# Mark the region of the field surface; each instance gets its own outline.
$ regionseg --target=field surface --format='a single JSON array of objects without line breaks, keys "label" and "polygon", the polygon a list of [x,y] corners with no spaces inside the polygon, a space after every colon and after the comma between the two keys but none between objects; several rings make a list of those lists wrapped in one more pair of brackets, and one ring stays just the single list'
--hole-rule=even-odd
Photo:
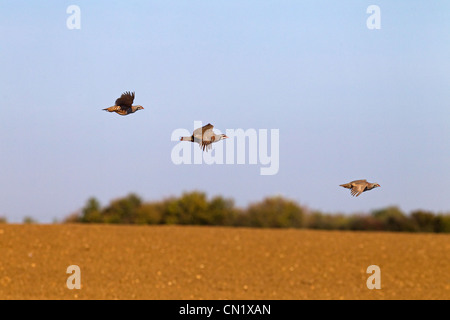
[{"label": "field surface", "polygon": [[[383,233],[353,232],[206,227],[153,226],[69,225],[24,225],[2,224],[0,228],[0,299],[245,299],[450,299],[450,235],[431,234]],[[368,290],[366,283],[369,276],[366,272],[369,265],[378,265],[381,271],[381,289]],[[81,276],[81,289],[68,289],[66,282],[70,274],[66,273],[69,265],[79,265]]]}]

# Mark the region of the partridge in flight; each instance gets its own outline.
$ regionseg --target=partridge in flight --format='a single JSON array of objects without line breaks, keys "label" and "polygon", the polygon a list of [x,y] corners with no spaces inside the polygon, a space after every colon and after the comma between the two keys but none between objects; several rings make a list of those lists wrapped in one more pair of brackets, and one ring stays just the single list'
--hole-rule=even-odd
[{"label": "partridge in flight", "polygon": [[371,183],[367,182],[364,178],[364,180],[356,180],[345,184],[339,185],[345,188],[347,188],[351,190],[351,195],[356,197],[360,195],[363,192],[374,189],[375,188],[381,186],[377,183]]},{"label": "partridge in flight", "polygon": [[135,96],[135,93],[125,92],[115,102],[115,105],[108,108],[102,109],[109,112],[115,112],[118,114],[123,116],[136,112],[136,111],[144,109],[142,106],[138,105],[133,106],[132,104],[134,100]]},{"label": "partridge in flight", "polygon": [[195,129],[192,135],[193,136],[181,137],[179,141],[188,141],[198,143],[200,147],[203,151],[207,151],[212,148],[212,144],[228,137],[224,134],[215,134],[213,131],[214,126],[209,123],[201,128]]}]

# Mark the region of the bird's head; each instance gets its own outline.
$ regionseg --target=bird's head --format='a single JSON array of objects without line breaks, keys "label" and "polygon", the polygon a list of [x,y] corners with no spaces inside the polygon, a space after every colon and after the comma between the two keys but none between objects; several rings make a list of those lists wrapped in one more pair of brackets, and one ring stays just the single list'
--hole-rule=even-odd
[{"label": "bird's head", "polygon": [[380,187],[380,186],[377,182],[376,184],[375,182],[374,187]]},{"label": "bird's head", "polygon": [[221,139],[225,139],[229,137],[224,134],[219,135],[221,136]]},{"label": "bird's head", "polygon": [[140,110],[144,109],[141,105],[137,105],[136,108],[136,110]]}]

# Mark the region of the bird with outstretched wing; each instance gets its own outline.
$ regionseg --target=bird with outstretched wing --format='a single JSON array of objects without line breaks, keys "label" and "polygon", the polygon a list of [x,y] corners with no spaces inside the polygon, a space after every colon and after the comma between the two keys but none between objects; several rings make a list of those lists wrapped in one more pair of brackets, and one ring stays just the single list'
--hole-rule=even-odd
[{"label": "bird with outstretched wing", "polygon": [[138,105],[132,106],[135,97],[135,93],[133,92],[125,92],[115,101],[115,105],[108,108],[102,109],[109,112],[115,112],[118,114],[123,116],[126,115],[136,112],[136,111],[144,109],[142,106]]},{"label": "bird with outstretched wing", "polygon": [[224,134],[215,134],[213,130],[214,126],[209,123],[201,128],[194,129],[192,136],[188,137],[181,137],[179,141],[188,141],[198,143],[203,151],[207,151],[212,148],[212,144],[228,137]]}]

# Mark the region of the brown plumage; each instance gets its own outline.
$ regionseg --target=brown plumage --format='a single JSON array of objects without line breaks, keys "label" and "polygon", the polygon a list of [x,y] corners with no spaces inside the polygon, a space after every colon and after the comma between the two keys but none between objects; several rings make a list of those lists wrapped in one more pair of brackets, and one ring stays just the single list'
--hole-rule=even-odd
[{"label": "brown plumage", "polygon": [[108,108],[102,109],[109,112],[115,112],[120,115],[124,116],[135,112],[138,110],[144,109],[141,105],[132,106],[135,97],[135,93],[125,92],[115,101],[115,105]]},{"label": "brown plumage", "polygon": [[377,183],[369,183],[365,179],[361,180],[356,180],[345,184],[339,185],[345,188],[347,188],[351,190],[351,195],[356,197],[360,195],[363,192],[374,189],[375,188],[381,186]]}]

